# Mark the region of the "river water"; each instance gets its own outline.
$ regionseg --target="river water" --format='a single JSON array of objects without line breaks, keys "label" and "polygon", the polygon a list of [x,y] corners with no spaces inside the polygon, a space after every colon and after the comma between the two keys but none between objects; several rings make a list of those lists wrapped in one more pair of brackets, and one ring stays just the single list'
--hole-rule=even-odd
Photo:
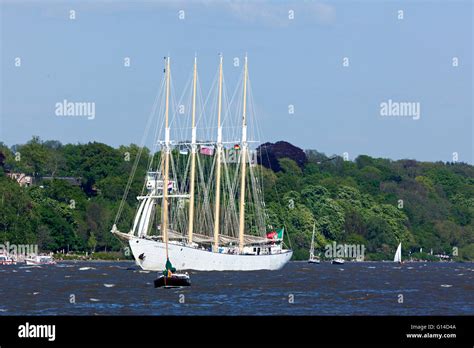
[{"label": "river water", "polygon": [[311,264],[304,262],[291,262],[279,271],[237,272],[190,272],[192,287],[177,289],[156,289],[152,286],[157,273],[141,271],[133,262],[76,262],[70,261],[42,267],[21,265],[9,266],[0,266],[0,315],[474,315],[474,263],[407,263],[399,266],[391,262],[363,262],[334,265],[329,263]]}]

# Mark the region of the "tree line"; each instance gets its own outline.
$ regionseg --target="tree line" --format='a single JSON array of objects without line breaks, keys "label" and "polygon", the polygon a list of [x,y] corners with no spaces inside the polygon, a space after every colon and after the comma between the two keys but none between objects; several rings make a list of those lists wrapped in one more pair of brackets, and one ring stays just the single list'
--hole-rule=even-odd
[{"label": "tree line", "polygon": [[[445,254],[461,260],[474,260],[474,167],[465,163],[421,162],[413,160],[392,160],[361,155],[351,162],[338,156],[329,157],[315,150],[304,151],[284,142],[263,144],[258,168],[262,171],[264,193],[269,224],[276,228],[285,227],[285,243],[294,249],[294,259],[307,259],[314,225],[316,229],[316,249],[324,253],[324,246],[332,242],[365,245],[367,258],[375,260],[392,258],[399,241],[403,243],[405,257],[412,256],[427,259],[432,254]],[[0,241],[18,244],[38,244],[42,251],[117,251],[124,247],[110,232],[111,228],[139,147],[133,144],[116,148],[97,142],[82,144],[62,144],[57,141],[43,141],[38,137],[34,137],[25,144],[10,146],[0,143]],[[134,215],[137,203],[135,197],[141,192],[150,152],[145,147],[119,222],[119,230],[128,231]],[[34,184],[29,187],[21,187],[7,173],[24,173],[34,177]],[[70,180],[43,180],[46,176],[59,178],[70,177],[79,179],[78,184]]]}]

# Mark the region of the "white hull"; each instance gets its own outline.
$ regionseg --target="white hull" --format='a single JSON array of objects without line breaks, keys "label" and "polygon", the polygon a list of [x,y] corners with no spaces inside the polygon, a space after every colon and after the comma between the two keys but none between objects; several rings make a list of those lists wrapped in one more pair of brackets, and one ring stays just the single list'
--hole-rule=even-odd
[{"label": "white hull", "polygon": [[332,262],[332,264],[343,264],[346,262],[342,259],[333,259]]},{"label": "white hull", "polygon": [[29,260],[25,260],[26,265],[41,265],[40,263],[35,261]]},{"label": "white hull", "polygon": [[42,263],[31,261],[25,261],[26,265],[35,265],[39,266],[46,265],[54,265],[57,263],[55,262]]},{"label": "white hull", "polygon": [[[267,270],[277,270],[282,268],[290,259],[292,255],[292,251],[286,250],[280,253],[260,255],[245,255],[218,253],[191,247],[171,242],[168,245],[169,258],[174,267],[180,270],[219,271],[244,271]],[[166,257],[165,252],[165,243],[147,239],[133,237],[128,241],[136,262],[142,269],[152,271],[163,271],[165,268]],[[139,255],[143,255],[141,259]]]},{"label": "white hull", "polygon": [[53,265],[57,263],[53,260],[52,259],[44,260],[43,261],[37,258],[32,258],[34,259],[25,259],[26,266],[27,265]]},{"label": "white hull", "polygon": [[317,264],[321,263],[320,262],[320,260],[318,259],[310,259],[309,258],[308,263]]}]

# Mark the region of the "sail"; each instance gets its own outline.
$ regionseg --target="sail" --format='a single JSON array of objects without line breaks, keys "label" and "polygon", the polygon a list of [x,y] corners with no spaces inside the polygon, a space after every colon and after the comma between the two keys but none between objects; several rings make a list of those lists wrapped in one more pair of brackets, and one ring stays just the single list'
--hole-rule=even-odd
[{"label": "sail", "polygon": [[153,199],[147,197],[146,202],[143,214],[142,214],[137,235],[140,236],[146,235],[146,231],[148,230],[148,226],[151,214],[152,208]]},{"label": "sail", "polygon": [[146,200],[142,200],[142,201],[136,214],[133,225],[131,232],[132,233],[134,234],[136,230],[141,215],[146,202]]},{"label": "sail", "polygon": [[146,213],[145,219],[146,217],[145,223],[142,230],[139,232],[141,233],[140,236],[147,235],[148,229],[150,225],[150,220],[155,210],[154,200],[152,199],[150,199],[149,207]]},{"label": "sail", "polygon": [[399,243],[399,244],[394,257],[394,262],[401,262],[401,243]]},{"label": "sail", "polygon": [[315,230],[315,226],[313,226],[313,230],[311,243],[310,252],[310,259],[313,259],[314,257],[314,242]]}]

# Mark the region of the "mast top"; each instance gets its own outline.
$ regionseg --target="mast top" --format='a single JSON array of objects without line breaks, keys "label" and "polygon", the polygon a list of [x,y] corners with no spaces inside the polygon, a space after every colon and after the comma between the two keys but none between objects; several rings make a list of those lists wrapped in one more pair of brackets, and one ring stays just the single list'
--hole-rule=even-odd
[{"label": "mast top", "polygon": [[170,61],[170,57],[169,56],[166,56],[162,58],[165,60],[165,66],[163,70],[164,73],[167,73],[167,68],[168,68],[170,64],[169,65]]}]

